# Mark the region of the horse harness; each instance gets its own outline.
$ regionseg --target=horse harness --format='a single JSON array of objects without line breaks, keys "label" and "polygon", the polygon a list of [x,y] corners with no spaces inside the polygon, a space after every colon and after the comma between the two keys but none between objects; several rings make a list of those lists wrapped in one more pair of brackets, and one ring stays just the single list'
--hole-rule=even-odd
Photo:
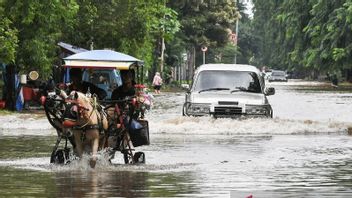
[{"label": "horse harness", "polygon": [[[90,103],[93,107],[93,108],[89,116],[88,121],[84,124],[79,126],[77,125],[72,127],[72,129],[76,130],[80,130],[84,133],[81,134],[84,136],[86,131],[89,130],[94,129],[98,129],[100,135],[105,135],[105,131],[103,125],[103,119],[106,114],[99,105],[98,106],[96,102],[90,102]],[[77,101],[69,99],[65,101],[67,102],[67,103],[72,105],[70,108],[74,105],[76,105],[78,109],[77,108],[78,112],[86,111],[90,110],[80,105]],[[96,124],[88,124],[90,118],[94,112],[95,111],[97,111],[97,118],[98,123]],[[72,115],[72,117],[78,117],[78,115]],[[71,111],[70,109],[70,113],[73,114],[75,114]],[[101,108],[97,108],[97,106],[99,107]]]}]

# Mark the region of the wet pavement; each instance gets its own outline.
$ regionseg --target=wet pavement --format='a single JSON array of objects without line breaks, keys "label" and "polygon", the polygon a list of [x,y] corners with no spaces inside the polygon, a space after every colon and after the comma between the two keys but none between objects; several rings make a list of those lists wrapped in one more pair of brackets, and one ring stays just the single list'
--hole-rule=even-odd
[{"label": "wet pavement", "polygon": [[184,93],[164,93],[155,97],[154,108],[147,114],[150,125],[150,133],[151,145],[139,147],[136,150],[146,152],[146,165],[123,165],[122,155],[116,154],[112,165],[101,159],[94,170],[88,166],[87,159],[64,166],[54,166],[49,164],[49,156],[57,135],[44,118],[19,117],[0,116],[0,186],[0,195],[8,197],[15,196],[26,197],[30,196],[61,197],[246,197],[250,195],[257,197],[352,197],[352,137],[347,134],[348,127],[352,127],[352,90],[330,89],[328,85],[319,83],[298,81],[267,84],[276,88],[276,94],[268,97],[274,109],[274,119],[250,119],[246,120],[216,119],[205,117],[190,118],[181,116]]}]

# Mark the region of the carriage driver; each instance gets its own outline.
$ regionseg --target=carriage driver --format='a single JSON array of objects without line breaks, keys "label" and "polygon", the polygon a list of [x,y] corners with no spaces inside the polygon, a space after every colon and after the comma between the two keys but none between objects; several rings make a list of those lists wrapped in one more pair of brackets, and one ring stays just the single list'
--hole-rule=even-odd
[{"label": "carriage driver", "polygon": [[134,75],[133,71],[131,70],[121,70],[120,73],[122,80],[122,86],[120,86],[113,91],[112,94],[111,98],[114,100],[124,99],[124,97],[129,96],[134,96],[136,92],[135,91],[134,85],[136,84],[133,77]]},{"label": "carriage driver", "polygon": [[78,91],[84,93],[85,95],[88,91],[88,88],[91,94],[96,94],[100,100],[104,99],[107,95],[107,93],[102,89],[89,82],[83,81],[82,78],[82,70],[79,68],[71,68],[69,72],[72,83],[71,83],[68,88],[70,94],[71,91]]}]

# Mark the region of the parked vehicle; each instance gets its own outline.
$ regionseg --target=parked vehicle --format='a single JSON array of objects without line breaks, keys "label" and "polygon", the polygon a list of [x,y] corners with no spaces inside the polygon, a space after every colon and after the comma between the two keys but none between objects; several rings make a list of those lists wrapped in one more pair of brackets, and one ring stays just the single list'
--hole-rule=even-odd
[{"label": "parked vehicle", "polygon": [[267,80],[269,79],[272,73],[273,72],[269,71],[262,74],[264,74],[264,79]]},{"label": "parked vehicle", "polygon": [[275,89],[271,87],[265,87],[265,82],[262,74],[256,67],[248,65],[232,64],[205,64],[197,68],[194,75],[191,89],[186,94],[185,102],[183,106],[183,116],[201,116],[210,115],[217,118],[222,117],[240,118],[241,117],[273,117],[273,111],[271,106],[268,101],[266,96],[275,94]]},{"label": "parked vehicle", "polygon": [[287,82],[288,80],[287,81],[287,76],[285,71],[275,70],[274,70],[270,73],[272,74],[268,77],[268,81],[270,82],[277,81]]}]

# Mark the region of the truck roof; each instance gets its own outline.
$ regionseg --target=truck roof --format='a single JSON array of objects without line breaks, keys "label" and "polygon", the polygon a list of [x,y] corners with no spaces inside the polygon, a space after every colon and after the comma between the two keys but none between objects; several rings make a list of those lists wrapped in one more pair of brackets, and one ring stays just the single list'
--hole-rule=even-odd
[{"label": "truck roof", "polygon": [[249,71],[254,72],[259,74],[260,73],[259,69],[254,66],[245,64],[205,64],[200,66],[199,66],[196,71],[197,72],[203,71],[206,70],[222,70],[239,71]]}]

